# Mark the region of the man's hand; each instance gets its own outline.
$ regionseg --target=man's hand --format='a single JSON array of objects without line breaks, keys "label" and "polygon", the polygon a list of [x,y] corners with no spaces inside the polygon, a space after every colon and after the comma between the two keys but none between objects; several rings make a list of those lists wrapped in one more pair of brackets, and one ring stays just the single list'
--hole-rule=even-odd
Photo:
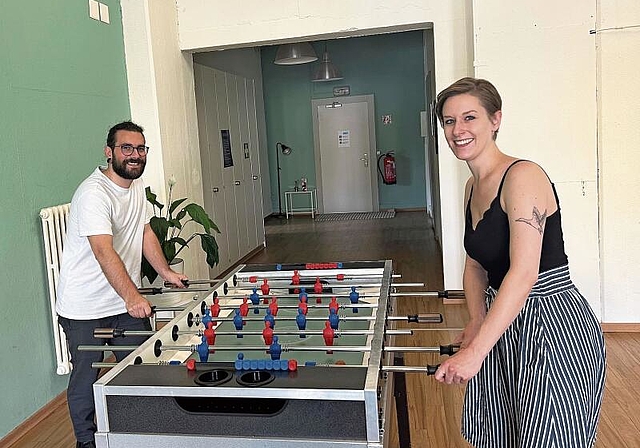
[{"label": "man's hand", "polygon": [[170,271],[162,278],[167,282],[171,283],[177,288],[186,288],[184,281],[188,280],[188,277],[184,274],[178,273],[172,270],[168,270]]},{"label": "man's hand", "polygon": [[139,294],[131,299],[125,301],[127,311],[132,317],[137,318],[143,318],[151,316],[152,312],[150,302],[141,295]]}]

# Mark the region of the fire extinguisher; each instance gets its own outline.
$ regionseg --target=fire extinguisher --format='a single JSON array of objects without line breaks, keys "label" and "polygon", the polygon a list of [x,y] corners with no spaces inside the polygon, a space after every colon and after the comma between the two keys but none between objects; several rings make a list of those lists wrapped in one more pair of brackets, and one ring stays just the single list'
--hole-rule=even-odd
[{"label": "fire extinguisher", "polygon": [[[391,151],[386,153],[379,156],[377,160],[378,170],[383,180],[384,184],[391,185],[396,183],[396,167],[394,153],[395,152]],[[381,160],[383,167],[381,168],[380,164]]]}]

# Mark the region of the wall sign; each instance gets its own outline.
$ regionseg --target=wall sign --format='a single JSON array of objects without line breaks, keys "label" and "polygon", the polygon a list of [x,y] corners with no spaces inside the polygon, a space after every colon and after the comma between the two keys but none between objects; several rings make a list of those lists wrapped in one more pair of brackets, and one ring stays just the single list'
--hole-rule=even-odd
[{"label": "wall sign", "polygon": [[230,134],[229,130],[221,130],[222,147],[224,168],[232,167],[233,165],[232,151],[231,147]]},{"label": "wall sign", "polygon": [[350,95],[350,86],[339,86],[333,88],[333,96],[346,96]]}]

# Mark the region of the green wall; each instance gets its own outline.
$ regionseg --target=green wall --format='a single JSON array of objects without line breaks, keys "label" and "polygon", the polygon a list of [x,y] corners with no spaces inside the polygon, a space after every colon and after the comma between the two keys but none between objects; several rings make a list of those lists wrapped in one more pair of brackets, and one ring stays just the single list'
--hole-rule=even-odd
[{"label": "green wall", "polygon": [[[392,186],[384,185],[379,177],[379,201],[381,209],[426,207],[424,143],[420,133],[419,112],[425,109],[423,31],[402,33],[334,40],[327,43],[331,61],[341,70],[344,79],[339,81],[314,83],[310,81],[318,62],[303,65],[281,66],[273,64],[277,46],[265,47],[262,51],[262,68],[269,154],[273,210],[278,209],[275,143],[280,141],[296,149],[288,156],[279,158],[282,169],[282,190],[291,189],[295,180],[306,175],[311,186],[316,184],[311,100],[332,97],[333,86],[349,85],[351,96],[369,94],[375,95],[376,144],[379,151],[395,150],[398,176],[398,183]],[[320,58],[324,49],[324,42],[314,42],[316,52]],[[392,114],[392,124],[382,125],[381,116]]]},{"label": "green wall", "polygon": [[42,207],[68,202],[77,186],[104,158],[102,150],[107,131],[111,124],[129,117],[129,112],[120,7],[118,0],[100,0],[110,8],[111,25],[89,19],[87,1],[4,0],[0,17],[0,167],[2,228],[0,232],[0,277],[2,308],[0,315],[1,346],[0,438],[5,435],[66,388],[68,377],[55,374],[55,360],[39,212]]}]

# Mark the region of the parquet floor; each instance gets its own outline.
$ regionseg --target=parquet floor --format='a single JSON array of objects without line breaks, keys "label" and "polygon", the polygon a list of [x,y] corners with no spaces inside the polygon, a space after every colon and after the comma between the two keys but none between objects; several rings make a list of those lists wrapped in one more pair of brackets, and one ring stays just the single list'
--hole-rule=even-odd
[{"label": "parquet floor", "polygon": [[[403,275],[399,282],[422,282],[427,290],[442,290],[442,269],[440,252],[425,214],[418,212],[399,212],[395,218],[364,221],[348,221],[316,223],[304,216],[288,220],[268,219],[266,225],[267,247],[251,259],[249,263],[310,262],[391,259],[394,263],[394,270]],[[608,371],[603,409],[596,448],[640,448],[640,338],[640,334],[611,333],[606,335],[608,355]],[[463,448],[470,447],[459,436],[459,422],[464,388],[455,386],[444,386],[421,374],[407,374],[407,385],[412,447]],[[397,345],[430,346],[449,342],[456,332],[436,329],[462,327],[468,315],[463,305],[443,305],[439,300],[420,298],[397,298],[397,315],[404,315],[428,312],[441,312],[444,317],[444,324],[420,326],[435,329],[418,331],[414,336],[400,336]],[[0,443],[0,447],[13,448],[73,448],[75,443],[65,403],[61,404],[41,423],[12,445]],[[407,353],[404,364],[411,365],[437,364],[437,355]],[[398,447],[396,431],[393,427],[387,437],[390,447]],[[393,410],[388,418],[396,420]]]}]

